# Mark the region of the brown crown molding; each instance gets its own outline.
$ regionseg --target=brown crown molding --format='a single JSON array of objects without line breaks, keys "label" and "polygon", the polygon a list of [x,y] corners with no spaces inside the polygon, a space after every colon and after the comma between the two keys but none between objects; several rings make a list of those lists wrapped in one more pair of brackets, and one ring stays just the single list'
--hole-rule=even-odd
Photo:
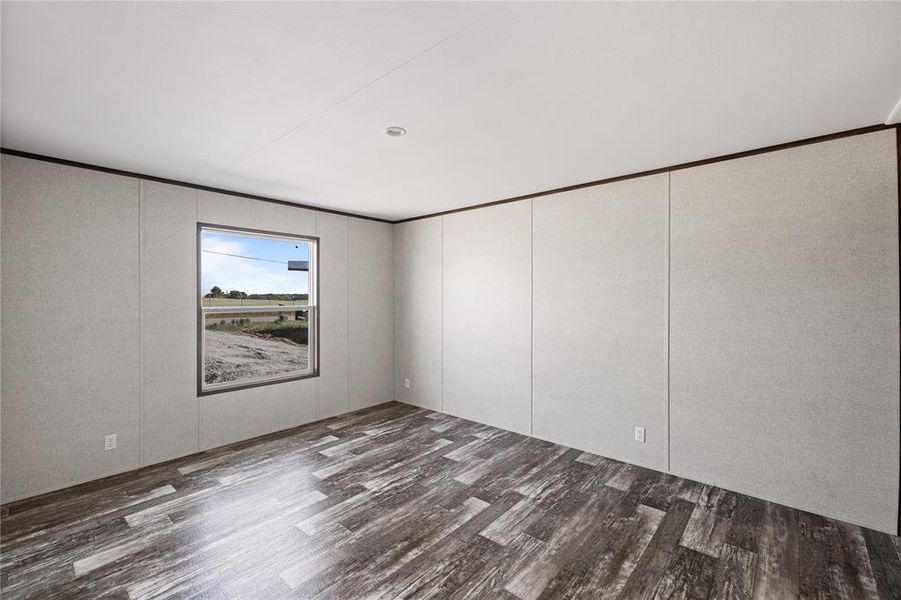
[{"label": "brown crown molding", "polygon": [[901,130],[901,124],[878,124],[755,149],[617,176],[473,205],[396,220],[391,220],[293,202],[175,180],[144,174],[94,165],[7,148],[0,148],[0,153],[81,168],[195,189],[322,212],[392,224],[403,223],[524,200],[642,177],[674,171],[771,152],[889,129]]},{"label": "brown crown molding", "polygon": [[188,188],[233,196],[298,208],[386,223],[394,223],[391,220],[293,202],[197,184],[139,173],[95,165],[7,148],[0,148],[0,153],[73,167],[91,170]]},{"label": "brown crown molding", "polygon": [[776,151],[884,130],[901,128],[901,124],[886,125],[879,124],[800,140],[709,158],[623,175],[564,187],[453,209],[392,221],[396,224],[472,210],[554,194],[622,181],[642,177],[669,172]]}]

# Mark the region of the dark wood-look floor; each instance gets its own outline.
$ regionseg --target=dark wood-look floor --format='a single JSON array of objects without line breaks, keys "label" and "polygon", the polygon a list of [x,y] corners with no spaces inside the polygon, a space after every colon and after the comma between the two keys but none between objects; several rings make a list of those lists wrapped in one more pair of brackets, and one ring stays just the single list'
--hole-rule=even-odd
[{"label": "dark wood-look floor", "polygon": [[211,598],[222,599],[336,598],[473,598],[477,599],[620,598],[901,598],[901,564],[898,538],[768,502],[429,411],[393,403],[2,507],[2,598]]}]

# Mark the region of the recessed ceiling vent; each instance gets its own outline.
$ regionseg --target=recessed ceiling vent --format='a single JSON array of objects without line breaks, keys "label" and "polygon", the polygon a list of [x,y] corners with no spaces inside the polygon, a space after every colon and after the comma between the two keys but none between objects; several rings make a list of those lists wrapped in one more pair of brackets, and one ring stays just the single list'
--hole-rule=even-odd
[{"label": "recessed ceiling vent", "polygon": [[388,127],[385,131],[386,135],[393,137],[400,137],[406,135],[407,131],[403,128],[395,126],[391,126],[393,127]]}]

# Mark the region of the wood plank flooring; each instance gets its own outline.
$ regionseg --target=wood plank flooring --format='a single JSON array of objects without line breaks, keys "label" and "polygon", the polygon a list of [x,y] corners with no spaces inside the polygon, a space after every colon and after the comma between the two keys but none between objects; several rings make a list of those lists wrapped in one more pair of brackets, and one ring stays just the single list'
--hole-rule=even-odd
[{"label": "wood plank flooring", "polygon": [[2,507],[0,582],[3,598],[209,598],[213,599],[354,598],[550,599],[730,598],[739,599],[828,598],[901,599],[901,563],[898,538],[720,489],[411,406],[391,403]]}]

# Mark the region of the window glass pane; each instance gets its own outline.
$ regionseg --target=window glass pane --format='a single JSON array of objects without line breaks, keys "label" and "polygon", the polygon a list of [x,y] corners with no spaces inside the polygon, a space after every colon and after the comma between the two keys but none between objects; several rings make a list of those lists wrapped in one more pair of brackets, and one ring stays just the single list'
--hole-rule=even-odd
[{"label": "window glass pane", "polygon": [[307,304],[310,290],[310,269],[311,243],[301,240],[290,240],[249,234],[245,235],[228,231],[204,229],[201,233],[202,306],[238,306]]},{"label": "window glass pane", "polygon": [[316,370],[316,322],[315,289],[316,257],[315,240],[205,227],[200,232],[200,292],[202,337],[199,350],[203,390],[230,387],[314,374]]},{"label": "window glass pane", "polygon": [[311,318],[308,310],[301,311],[234,313],[205,313],[204,318],[204,381],[206,385],[226,383],[270,377],[282,376],[311,370],[310,347]]}]

